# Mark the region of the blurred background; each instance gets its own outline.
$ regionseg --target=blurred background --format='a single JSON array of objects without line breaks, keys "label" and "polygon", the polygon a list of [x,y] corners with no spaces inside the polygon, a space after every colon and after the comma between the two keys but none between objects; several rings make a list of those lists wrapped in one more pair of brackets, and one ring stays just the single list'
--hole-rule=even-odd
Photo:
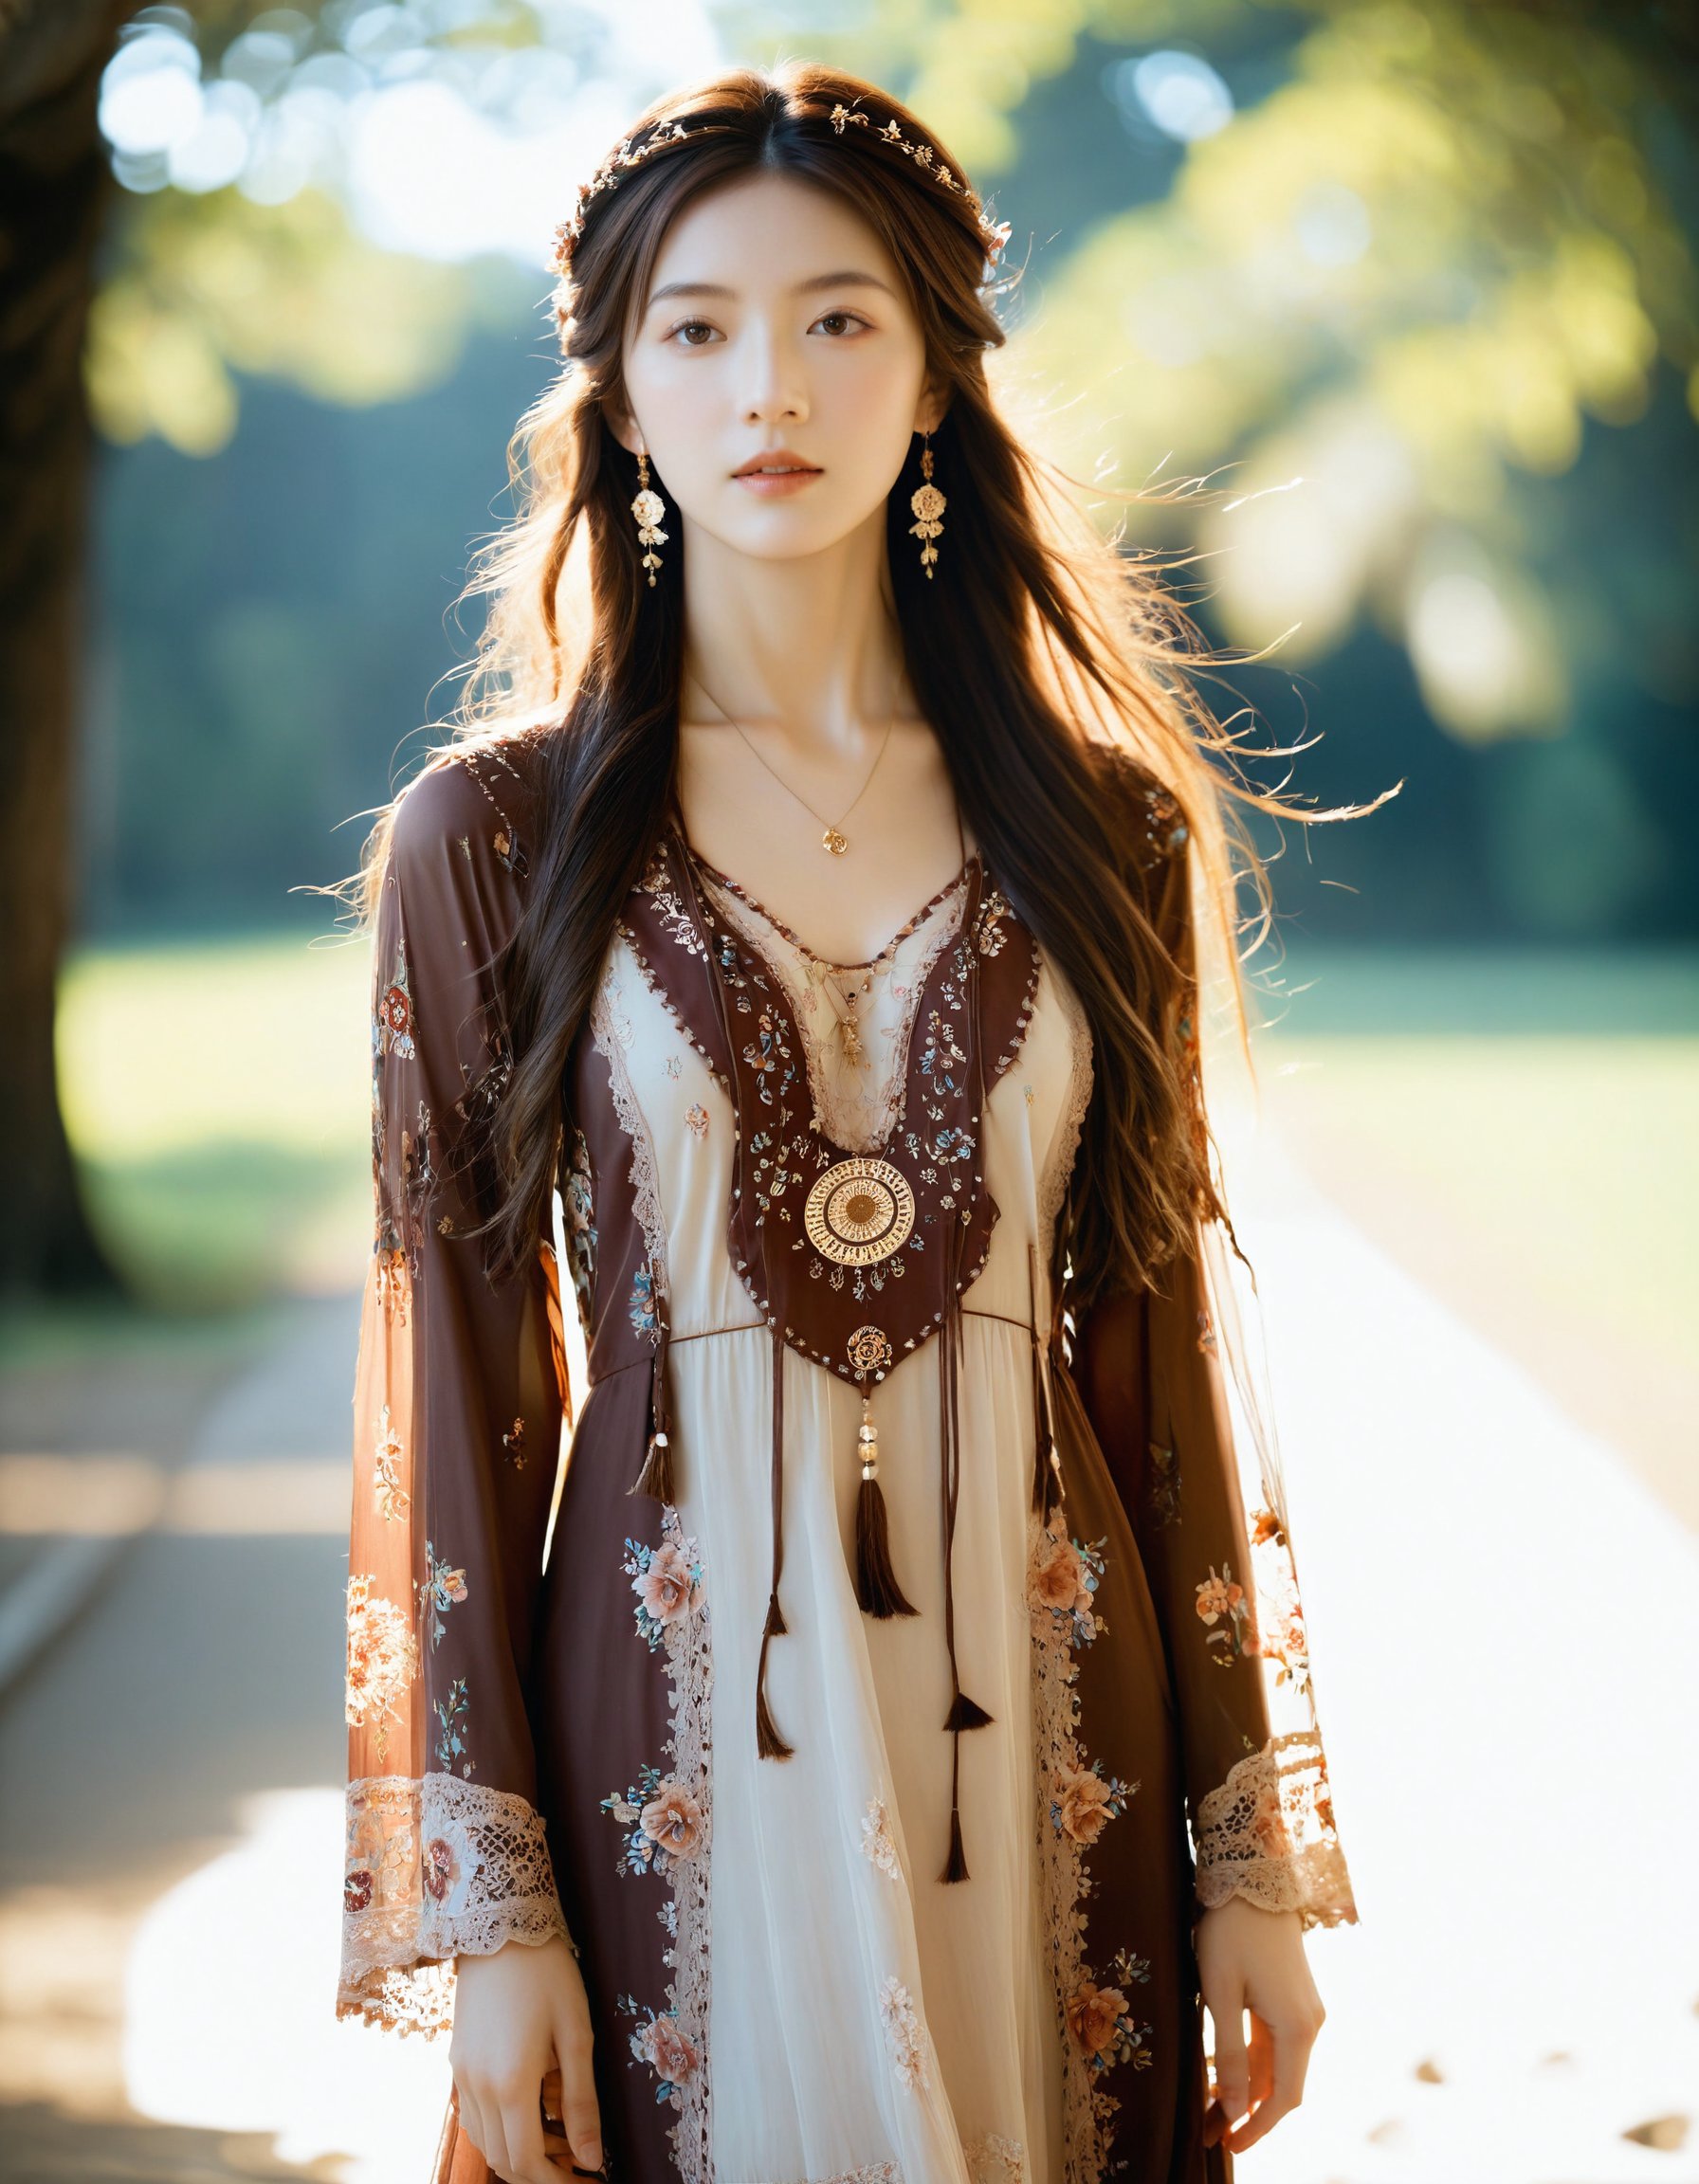
[{"label": "blurred background", "polygon": [[438,737],[482,610],[456,604],[470,550],[506,519],[505,438],[554,369],[548,244],[580,180],[655,90],[721,64],[808,53],[852,66],[913,102],[1012,223],[1025,269],[998,371],[1036,441],[1080,477],[1147,488],[1127,543],[1184,557],[1173,582],[1209,640],[1251,656],[1208,686],[1258,778],[1326,806],[1402,791],[1366,820],[1267,832],[1279,918],[1257,956],[1259,1108],[1223,1111],[1229,1179],[1258,1283],[1340,1819],[1362,1923],[1310,1939],[1328,2015],[1303,2106],[1243,2161],[1256,2184],[1581,2184],[1699,2176],[1699,1920],[1689,1867],[1699,1781],[1690,1622],[1699,1572],[1699,309],[1694,17],[1686,7],[1413,0],[335,0],[317,8],[0,4],[0,701],[7,731],[0,912],[0,2176],[424,2182],[447,2090],[447,2048],[336,2025],[348,1410],[369,1215],[367,954],[315,889],[354,870],[370,816]]}]

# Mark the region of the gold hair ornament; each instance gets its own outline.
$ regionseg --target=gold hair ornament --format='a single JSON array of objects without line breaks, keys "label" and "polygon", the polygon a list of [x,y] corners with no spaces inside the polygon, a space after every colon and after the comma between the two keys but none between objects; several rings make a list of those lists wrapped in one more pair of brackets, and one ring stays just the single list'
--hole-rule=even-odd
[{"label": "gold hair ornament", "polygon": [[[644,164],[653,154],[699,134],[723,132],[724,123],[702,123],[692,128],[680,121],[658,125],[639,141],[633,136],[622,139],[594,174],[578,187],[572,213],[555,229],[553,267],[562,279],[568,275],[573,252],[581,235],[589,206],[603,191],[616,187],[622,174]],[[834,105],[829,119],[840,136],[848,124],[869,129],[881,139],[913,159],[918,167],[947,191],[965,199],[979,227],[986,260],[995,267],[1011,237],[1010,222],[991,222],[977,192],[935,155],[928,145],[909,142],[893,117],[878,130],[866,111]]]}]

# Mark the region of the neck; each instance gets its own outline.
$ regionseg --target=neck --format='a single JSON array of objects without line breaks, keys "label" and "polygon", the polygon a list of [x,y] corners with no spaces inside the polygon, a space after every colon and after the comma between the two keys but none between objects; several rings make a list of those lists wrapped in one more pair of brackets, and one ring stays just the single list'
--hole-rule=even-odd
[{"label": "neck", "polygon": [[820,554],[791,559],[756,559],[686,525],[687,583],[682,717],[687,720],[717,721],[722,709],[746,727],[758,723],[781,731],[800,754],[856,755],[868,726],[882,727],[907,689],[886,573],[884,509],[880,507],[858,529]]}]

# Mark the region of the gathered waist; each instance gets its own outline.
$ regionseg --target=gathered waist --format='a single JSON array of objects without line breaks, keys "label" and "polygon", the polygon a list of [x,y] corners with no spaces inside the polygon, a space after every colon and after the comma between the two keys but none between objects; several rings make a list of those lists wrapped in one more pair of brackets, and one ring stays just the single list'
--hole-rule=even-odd
[{"label": "gathered waist", "polygon": [[[742,1332],[770,1332],[769,1323],[764,1320],[751,1320],[727,1324],[688,1334],[668,1333],[668,1346],[675,1349],[685,1344]],[[1031,1341],[1035,1337],[1032,1320],[983,1308],[964,1304],[959,1307],[962,1318],[978,1317],[1000,1320],[1020,1330]],[[647,1356],[630,1359],[600,1374],[590,1374],[589,1385],[593,1387],[630,1370],[649,1365],[651,1358]]]}]

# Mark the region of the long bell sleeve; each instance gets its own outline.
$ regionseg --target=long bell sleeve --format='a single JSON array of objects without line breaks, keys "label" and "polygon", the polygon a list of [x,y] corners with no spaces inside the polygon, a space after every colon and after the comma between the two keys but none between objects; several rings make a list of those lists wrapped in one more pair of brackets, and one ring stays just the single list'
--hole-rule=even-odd
[{"label": "long bell sleeve", "polygon": [[[1336,1829],[1323,1742],[1316,1719],[1304,1616],[1278,1465],[1238,1446],[1230,1409],[1209,1238],[1218,1220],[1195,1217],[1193,1247],[1157,1270],[1156,1286],[1099,1301],[1077,1327],[1072,1368],[1139,1544],[1167,1651],[1194,1848],[1197,1910],[1241,1896],[1270,1910],[1298,1909],[1303,1927],[1357,1920],[1350,1879]],[[1204,1141],[1189,840],[1177,805],[1156,792],[1158,854],[1147,868],[1152,922],[1182,974],[1162,1030],[1178,1061],[1201,1149]]]},{"label": "long bell sleeve", "polygon": [[492,1203],[471,1126],[505,1084],[508,1051],[490,965],[519,914],[526,853],[484,775],[497,769],[458,755],[429,766],[402,792],[375,917],[372,1002],[372,1109],[375,1235],[364,1292],[354,1399],[354,1473],[346,1608],[346,1858],[337,2014],[430,2036],[450,2027],[455,1956],[567,1934],[536,1800],[536,1766],[524,1690],[566,1399],[553,1240],[540,1234],[531,1263],[501,1286],[487,1279],[481,1242],[463,1233]]}]

